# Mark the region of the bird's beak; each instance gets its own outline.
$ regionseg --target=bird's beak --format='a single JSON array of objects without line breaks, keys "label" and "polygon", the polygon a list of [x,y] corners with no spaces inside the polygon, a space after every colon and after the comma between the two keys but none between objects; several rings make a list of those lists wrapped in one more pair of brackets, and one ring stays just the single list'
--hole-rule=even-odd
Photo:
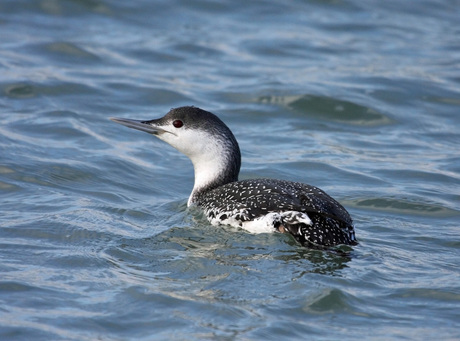
[{"label": "bird's beak", "polygon": [[131,128],[146,132],[150,134],[157,135],[161,133],[166,132],[165,130],[160,128],[156,125],[154,124],[155,120],[148,121],[144,121],[122,118],[110,118],[110,120],[128,127]]}]

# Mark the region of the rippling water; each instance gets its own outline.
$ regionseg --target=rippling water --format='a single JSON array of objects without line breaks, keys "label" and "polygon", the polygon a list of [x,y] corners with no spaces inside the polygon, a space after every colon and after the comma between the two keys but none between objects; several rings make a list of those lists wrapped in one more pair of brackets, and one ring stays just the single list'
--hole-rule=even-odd
[{"label": "rippling water", "polygon": [[[0,339],[5,340],[104,340],[199,339],[277,340],[284,339],[451,340],[460,338],[460,147],[460,46],[459,1],[424,0],[415,2],[338,0],[282,1],[183,1],[7,0],[0,3],[0,198]],[[193,182],[193,170],[188,159],[152,136],[111,123],[109,116],[149,119],[160,117],[171,108],[193,104],[216,113],[233,129],[244,155],[241,178],[270,177],[300,181],[319,186],[343,203],[353,216],[360,245],[337,252],[313,251],[298,246],[289,236],[278,234],[255,235],[228,228],[211,227],[198,212],[185,208]]]}]

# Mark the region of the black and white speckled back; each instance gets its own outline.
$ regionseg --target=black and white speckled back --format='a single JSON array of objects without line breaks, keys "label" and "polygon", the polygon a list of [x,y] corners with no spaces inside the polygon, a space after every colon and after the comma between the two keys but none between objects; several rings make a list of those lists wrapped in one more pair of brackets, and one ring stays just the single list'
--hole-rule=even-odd
[{"label": "black and white speckled back", "polygon": [[[270,213],[279,213],[273,220],[273,231],[282,226],[304,245],[312,246],[317,245],[329,246],[341,244],[356,244],[352,220],[350,216],[343,206],[319,188],[302,183],[273,179],[251,179],[229,183],[202,194],[198,198],[196,204],[203,208],[209,220],[244,227],[244,222],[255,220]],[[306,214],[310,220],[310,225],[301,220]],[[288,217],[281,212],[291,212]]]}]

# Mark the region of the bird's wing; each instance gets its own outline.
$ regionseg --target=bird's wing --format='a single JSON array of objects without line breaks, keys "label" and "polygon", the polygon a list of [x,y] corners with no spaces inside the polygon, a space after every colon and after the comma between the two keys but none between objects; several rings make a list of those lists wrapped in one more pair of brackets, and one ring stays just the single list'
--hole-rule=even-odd
[{"label": "bird's wing", "polygon": [[246,212],[249,220],[259,217],[270,212],[293,211],[316,214],[334,219],[349,225],[353,224],[350,216],[343,206],[319,188],[302,183],[272,179],[250,179],[229,183],[210,191],[207,196],[213,198],[204,205],[206,209],[210,209],[212,205],[219,205],[219,207],[225,207],[227,211],[238,210],[236,211]]}]

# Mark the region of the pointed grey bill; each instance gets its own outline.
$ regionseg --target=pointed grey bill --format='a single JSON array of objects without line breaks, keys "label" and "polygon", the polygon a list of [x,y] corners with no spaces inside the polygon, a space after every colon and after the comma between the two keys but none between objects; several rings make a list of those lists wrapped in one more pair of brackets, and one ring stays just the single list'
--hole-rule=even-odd
[{"label": "pointed grey bill", "polygon": [[158,127],[153,126],[145,121],[137,120],[122,118],[118,118],[112,117],[114,118],[110,118],[110,120],[128,127],[131,128],[146,132],[150,134],[159,135],[157,134],[162,133],[166,131]]}]

